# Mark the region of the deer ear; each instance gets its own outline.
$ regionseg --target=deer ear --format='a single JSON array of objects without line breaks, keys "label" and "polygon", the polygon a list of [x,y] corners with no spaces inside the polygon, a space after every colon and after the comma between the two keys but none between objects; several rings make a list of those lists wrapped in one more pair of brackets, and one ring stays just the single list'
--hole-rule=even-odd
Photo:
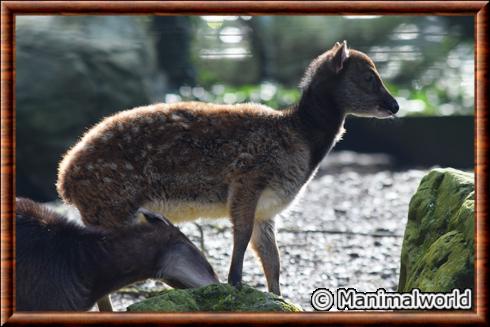
[{"label": "deer ear", "polygon": [[170,226],[172,225],[165,217],[161,215],[151,211],[144,208],[139,208],[138,211],[140,213],[144,216],[149,223],[160,223],[162,222],[167,225]]},{"label": "deer ear", "polygon": [[349,56],[349,50],[347,46],[347,42],[345,40],[340,44],[338,41],[335,45],[331,50],[333,52],[332,57],[330,61],[330,66],[335,73],[339,73],[342,69],[345,61]]}]

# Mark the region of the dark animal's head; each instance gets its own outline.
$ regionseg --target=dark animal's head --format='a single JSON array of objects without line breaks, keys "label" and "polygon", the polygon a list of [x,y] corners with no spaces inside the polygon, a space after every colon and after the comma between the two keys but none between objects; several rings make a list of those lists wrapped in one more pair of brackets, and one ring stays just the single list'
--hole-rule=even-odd
[{"label": "dark animal's head", "polygon": [[319,98],[323,95],[327,95],[333,99],[338,107],[346,114],[350,114],[358,116],[382,118],[391,117],[398,111],[399,107],[398,103],[388,91],[385,86],[372,60],[365,54],[356,50],[348,49],[346,41],[342,43],[338,42],[329,50],[321,55],[312,62],[308,69],[302,82],[302,86],[304,90],[312,90]]},{"label": "dark animal's head", "polygon": [[218,278],[213,269],[199,249],[176,227],[164,217],[151,211],[142,208],[138,211],[143,214],[147,221],[155,226],[160,232],[169,235],[168,240],[157,258],[157,265],[158,277],[162,279],[171,286],[177,288],[193,288],[205,286],[210,284],[219,283]]}]

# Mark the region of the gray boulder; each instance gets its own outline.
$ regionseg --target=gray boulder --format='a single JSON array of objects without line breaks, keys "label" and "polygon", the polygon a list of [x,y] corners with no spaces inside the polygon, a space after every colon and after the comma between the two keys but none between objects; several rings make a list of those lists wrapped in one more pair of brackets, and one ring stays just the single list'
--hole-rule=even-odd
[{"label": "gray boulder", "polygon": [[16,20],[16,108],[17,130],[17,194],[43,200],[49,200],[57,197],[55,187],[57,164],[66,150],[76,142],[83,132],[104,117],[117,111],[151,103],[165,91],[163,83],[154,83],[163,77],[158,73],[154,42],[148,32],[149,20],[143,17],[115,16],[37,16],[18,16]]}]

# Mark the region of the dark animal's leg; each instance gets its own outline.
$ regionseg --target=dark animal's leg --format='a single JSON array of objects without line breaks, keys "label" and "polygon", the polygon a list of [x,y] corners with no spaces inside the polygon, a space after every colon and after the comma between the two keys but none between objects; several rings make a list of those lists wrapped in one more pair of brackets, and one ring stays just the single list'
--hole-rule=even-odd
[{"label": "dark animal's leg", "polygon": [[106,295],[97,301],[97,305],[100,312],[112,312],[113,310],[112,303],[111,305],[110,295]]},{"label": "dark animal's leg", "polygon": [[279,282],[280,270],[280,260],[275,238],[274,223],[274,219],[269,219],[271,220],[257,221],[255,223],[251,241],[253,247],[261,261],[267,281],[269,291],[278,295],[281,295]]},{"label": "dark animal's leg", "polygon": [[244,255],[252,234],[257,203],[260,193],[255,186],[247,183],[238,182],[231,185],[229,199],[229,205],[231,218],[233,226],[233,234],[234,240],[231,264],[228,277],[228,282],[232,285],[237,286],[241,285]]}]

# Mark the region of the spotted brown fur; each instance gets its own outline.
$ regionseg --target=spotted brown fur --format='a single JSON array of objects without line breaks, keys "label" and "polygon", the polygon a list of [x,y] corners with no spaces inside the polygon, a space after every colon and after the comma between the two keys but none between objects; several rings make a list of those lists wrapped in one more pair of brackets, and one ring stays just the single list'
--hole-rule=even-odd
[{"label": "spotted brown fur", "polygon": [[314,173],[318,164],[342,135],[344,120],[347,114],[380,117],[391,116],[399,107],[386,90],[371,60],[363,53],[348,49],[345,42],[335,44],[333,48],[315,59],[307,70],[302,83],[302,96],[299,104],[281,112],[256,103],[224,105],[195,102],[151,105],[121,112],[105,119],[89,131],[65,156],[60,164],[57,188],[62,198],[78,207],[85,223],[111,228],[133,223],[128,218],[140,206],[161,210],[172,221],[192,220],[201,217],[231,217],[234,227],[234,247],[229,279],[233,284],[240,283],[244,250],[250,240],[262,261],[270,290],[279,294],[279,259],[275,242],[273,218],[290,204]]}]

